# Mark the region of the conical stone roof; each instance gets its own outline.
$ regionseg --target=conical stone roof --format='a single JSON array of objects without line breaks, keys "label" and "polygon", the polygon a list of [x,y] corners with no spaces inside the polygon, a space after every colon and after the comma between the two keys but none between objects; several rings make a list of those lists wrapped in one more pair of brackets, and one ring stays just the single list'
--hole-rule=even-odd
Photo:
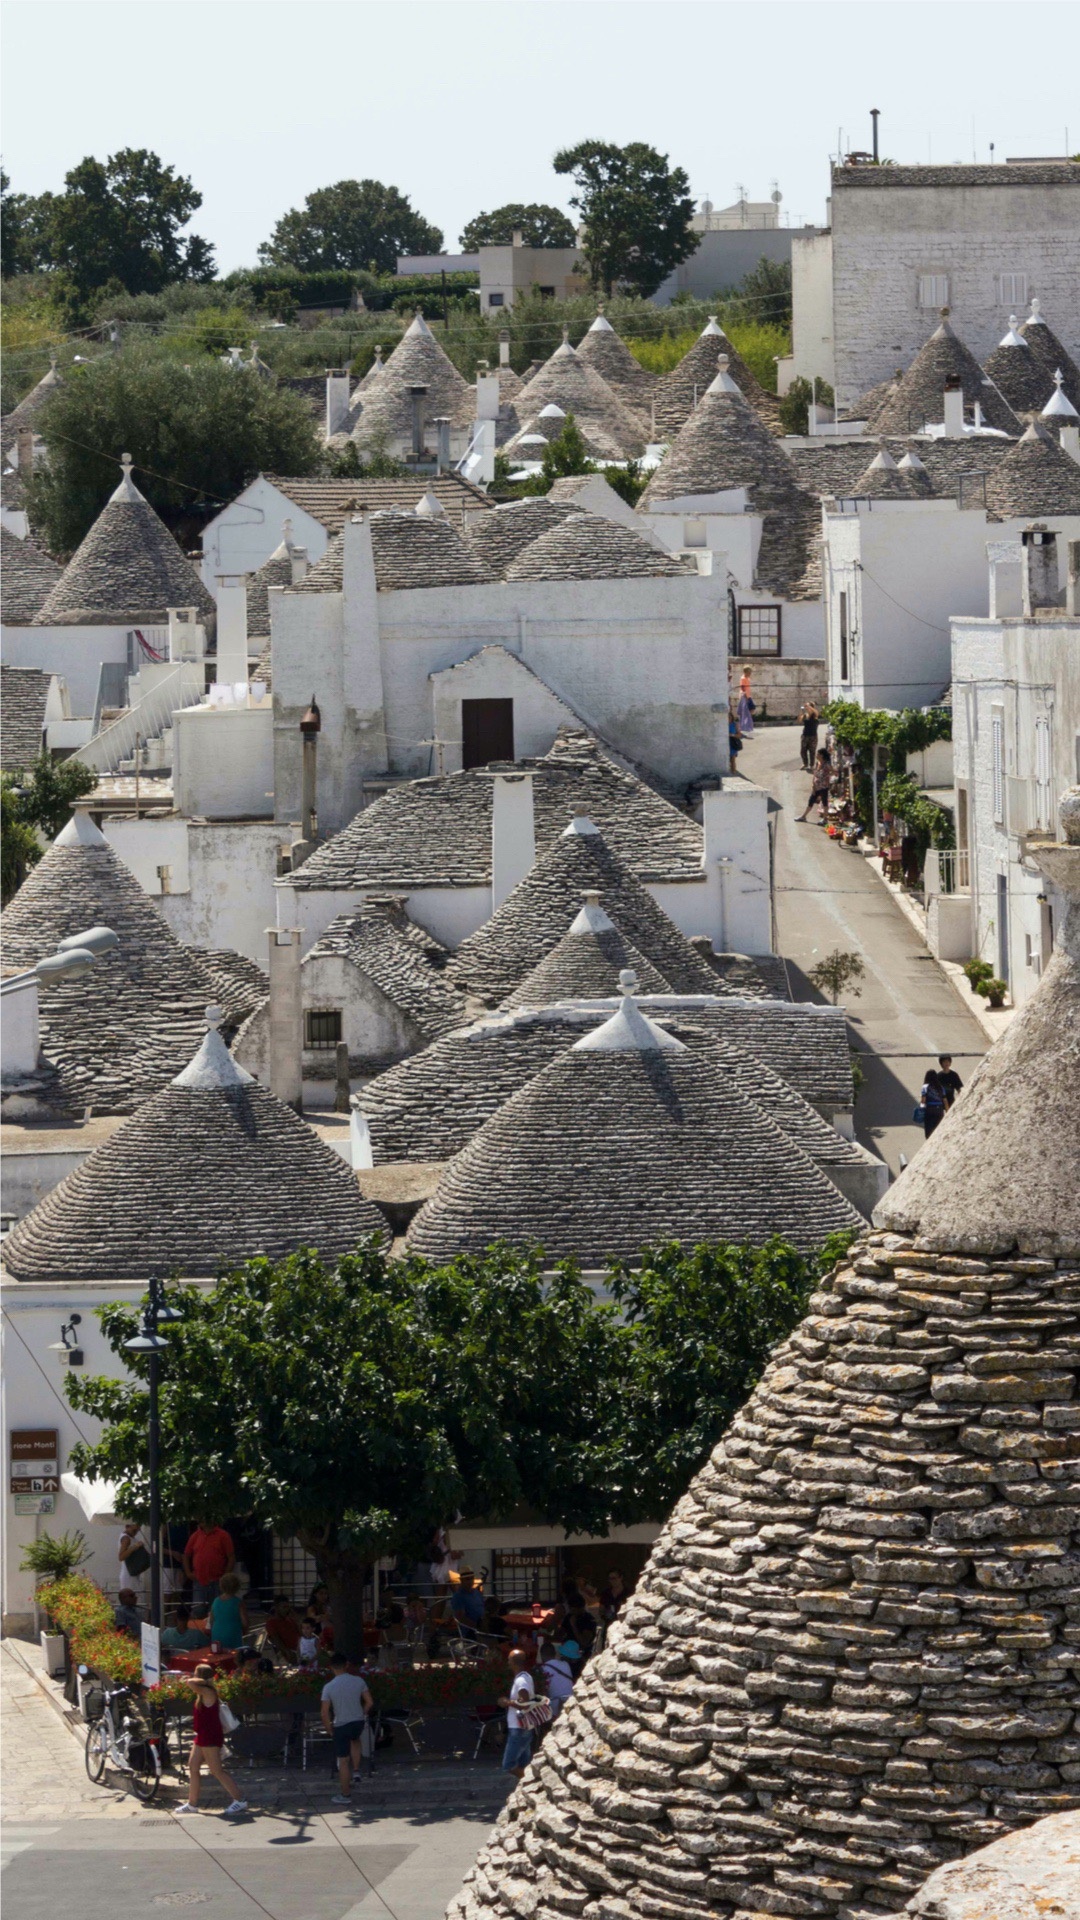
[{"label": "conical stone roof", "polygon": [[521,551],[505,570],[507,581],[653,578],[683,575],[697,571],[693,561],[653,545],[650,540],[631,528],[584,509],[572,513]]},{"label": "conical stone roof", "polygon": [[59,1071],[63,1091],[74,1106],[90,1106],[98,1113],[125,1113],[150,1097],[188,1061],[202,1034],[208,984],[195,954],[181,945],[132,874],[85,813],[74,816],[29,875],[0,917],[5,967],[28,968],[55,951],[59,940],[102,924],[116,932],[119,944],[83,973],[41,984],[39,999],[42,1052]]},{"label": "conical stone roof", "polygon": [[439,417],[456,417],[473,390],[439,345],[423,317],[418,313],[400,341],[383,365],[380,372],[357,389],[363,410],[351,436],[361,447],[384,435],[389,440],[412,434],[413,402],[409,387],[423,385],[428,389],[423,400],[423,420],[428,423]]},{"label": "conical stone roof", "polygon": [[0,424],[4,452],[8,452],[17,440],[18,431],[28,427],[37,429],[41,412],[49,399],[62,383],[54,358],[48,370]]},{"label": "conical stone roof", "polygon": [[971,408],[977,400],[986,426],[1016,435],[1022,430],[1021,422],[966,346],[954,333],[945,315],[891,393],[868,420],[868,428],[876,435],[919,433],[926,426],[944,421],[944,393],[946,378],[959,377],[966,405]]},{"label": "conical stone roof", "polygon": [[549,402],[539,412],[524,418],[520,428],[511,430],[504,442],[506,457],[512,464],[542,461],[547,446],[558,439],[571,417],[580,433],[585,452],[592,461],[602,464],[622,463],[626,458],[624,442],[593,413],[583,421],[566,409]]},{"label": "conical stone roof", "polygon": [[540,1008],[569,1000],[607,997],[620,991],[620,977],[627,969],[635,976],[634,989],[643,993],[667,993],[671,989],[661,973],[624,936],[602,907],[598,890],[587,893],[584,904],[564,936],[514,990],[505,1003],[508,1008]]},{"label": "conical stone roof", "polygon": [[268,589],[272,586],[291,587],[293,583],[292,551],[288,528],[283,540],[268,558],[248,580],[246,592],[248,641],[267,639],[270,635],[270,611]]},{"label": "conical stone roof", "polygon": [[501,505],[491,512],[475,515],[464,536],[466,544],[493,576],[503,577],[508,567],[525,548],[579,509],[573,505],[554,502],[542,495]]},{"label": "conical stone roof", "polygon": [[985,490],[987,508],[997,518],[1027,517],[1034,515],[1080,515],[1080,467],[1042,427],[1033,422],[986,477]]},{"label": "conical stone roof", "polygon": [[131,480],[129,458],[124,456],[124,476],[34,619],[35,625],[123,625],[127,623],[165,624],[169,607],[195,606],[199,619],[212,628],[216,604],[174,538]]},{"label": "conical stone roof", "polygon": [[579,358],[595,369],[614,391],[648,421],[651,417],[651,406],[657,384],[657,377],[642,366],[601,311],[593,322],[576,349]]},{"label": "conical stone roof", "polygon": [[760,1382],[668,1520],[637,1587],[507,1807],[450,1910],[455,1920],[570,1913],[588,1920],[746,1920],[772,1914],[867,1920],[896,1912],[935,1867],[1080,1799],[1073,1775],[1079,1692],[1074,1644],[1080,1522],[1071,1476],[1080,1423],[1080,1215],[1077,1211],[1080,847],[1038,856],[1072,899],[1065,943],[1035,994],[976,1072],[961,1101],[878,1208],[878,1228],[864,1235],[819,1287],[798,1330],[775,1351]]},{"label": "conical stone roof", "polygon": [[716,993],[717,977],[588,818],[575,819],[538,859],[492,917],[457,949],[448,970],[464,990],[491,1006],[499,1005],[557,943],[577,917],[584,892],[597,890],[623,933],[679,992]]},{"label": "conical stone roof", "polygon": [[515,415],[521,424],[533,419],[548,403],[560,407],[564,413],[572,412],[583,433],[597,432],[622,450],[622,458],[640,457],[645,451],[646,423],[642,418],[570,344],[566,339],[522,388],[513,402]]},{"label": "conical stone roof", "polygon": [[361,1195],[352,1169],[290,1108],[270,1094],[233,1061],[217,1032],[210,1030],[187,1068],[159,1091],[21,1221],[4,1242],[4,1267],[17,1281],[141,1280],[153,1273],[206,1278],[261,1254],[279,1260],[305,1246],[330,1258],[349,1253],[364,1236],[385,1227],[379,1211]]},{"label": "conical stone roof", "polygon": [[767,393],[714,317],[711,316],[698,339],[673,369],[657,382],[656,399],[657,432],[672,437],[683,428],[715,378],[718,354],[727,355],[729,372],[740,392],[761,418],[770,423],[779,423],[777,396]]},{"label": "conical stone roof", "polygon": [[932,488],[924,464],[911,462],[905,466],[896,462],[886,447],[882,447],[854,484],[853,494],[858,497],[893,499],[913,499],[931,496]]},{"label": "conical stone roof", "polygon": [[0,530],[0,618],[5,626],[29,625],[61,579],[61,568],[28,537],[19,540],[5,525]]},{"label": "conical stone roof", "polygon": [[784,451],[736,385],[724,355],[714,362],[710,384],[656,469],[642,498],[642,507],[688,495],[702,495],[742,488],[752,489],[751,504],[756,511],[772,500],[783,500],[797,493],[796,475]]},{"label": "conical stone roof", "polygon": [[1017,316],[1011,316],[1008,331],[984,363],[984,369],[1018,417],[1042,410],[1054,390],[1052,378],[1040,357],[1032,352],[1023,333],[1017,330]]},{"label": "conical stone roof", "polygon": [[717,1239],[760,1243],[779,1232],[807,1251],[835,1231],[855,1226],[860,1218],[823,1173],[734,1086],[729,1076],[706,1056],[694,1052],[643,1015],[628,997],[618,1011],[549,1064],[487,1122],[448,1167],[435,1194],[412,1220],[406,1240],[411,1250],[440,1261],[483,1249],[496,1240],[542,1245],[549,1260],[573,1257],[589,1268],[639,1256],[641,1249],[676,1237],[690,1245]]},{"label": "conical stone roof", "polygon": [[1064,389],[1073,406],[1080,410],[1080,369],[1052,330],[1042,313],[1039,300],[1035,297],[1031,302],[1031,312],[1019,330],[1027,342],[1034,359],[1042,365],[1051,381],[1055,371],[1060,370],[1064,378]]}]

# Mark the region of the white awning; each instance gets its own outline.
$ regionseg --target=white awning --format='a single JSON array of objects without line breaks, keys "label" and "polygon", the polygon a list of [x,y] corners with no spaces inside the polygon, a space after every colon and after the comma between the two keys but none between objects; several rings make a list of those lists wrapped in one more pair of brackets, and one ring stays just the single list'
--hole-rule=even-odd
[{"label": "white awning", "polygon": [[61,1488],[78,1501],[87,1520],[120,1527],[125,1521],[116,1508],[116,1484],[101,1480],[89,1481],[70,1471],[61,1474]]}]

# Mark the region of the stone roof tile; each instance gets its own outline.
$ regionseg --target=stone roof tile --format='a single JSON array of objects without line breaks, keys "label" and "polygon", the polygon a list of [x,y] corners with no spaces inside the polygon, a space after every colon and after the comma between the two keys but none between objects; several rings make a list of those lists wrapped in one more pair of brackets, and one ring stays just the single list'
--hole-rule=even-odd
[{"label": "stone roof tile", "polygon": [[[490,886],[492,782],[481,768],[402,783],[359,812],[347,827],[315,851],[287,884],[296,889],[384,887],[405,892],[424,886]],[[701,872],[701,827],[644,781],[614,762],[598,741],[583,731],[564,728],[546,756],[512,763],[532,772],[536,846],[546,848],[575,816],[587,814],[640,877],[661,880],[692,880]]]},{"label": "stone roof tile", "polygon": [[492,575],[504,576],[508,567],[524,549],[555,525],[561,524],[570,513],[581,510],[570,504],[560,504],[543,495],[499,505],[493,514],[477,517],[470,525],[465,535],[466,543]]},{"label": "stone roof tile", "polygon": [[361,412],[351,437],[363,447],[380,437],[395,439],[412,434],[413,415],[412,386],[425,386],[427,391],[423,401],[423,418],[428,423],[441,416],[457,417],[473,390],[439,345],[423,317],[418,313],[376,377],[360,390]]},{"label": "stone roof tile", "polygon": [[968,410],[978,401],[985,425],[1014,436],[1021,431],[1021,423],[1000,392],[950,326],[944,313],[939,326],[924,344],[900,380],[868,420],[868,427],[877,435],[919,433],[927,425],[944,421],[944,392],[947,379],[958,376]]},{"label": "stone roof tile", "polygon": [[598,890],[585,894],[583,906],[562,937],[515,988],[504,1003],[507,1008],[541,1008],[570,1000],[604,998],[620,992],[620,977],[627,969],[635,975],[634,990],[643,993],[668,993],[670,985],[656,967],[627,940],[603,908]]},{"label": "stone roof tile", "polygon": [[578,510],[530,544],[505,568],[508,581],[528,581],[667,577],[697,572],[694,562],[653,546],[644,536],[633,529],[586,510]]},{"label": "stone roof tile", "polygon": [[538,415],[543,407],[551,403],[574,416],[583,433],[595,432],[603,441],[621,449],[621,458],[638,458],[644,453],[647,435],[646,422],[607,382],[600,373],[565,340],[520,391],[512,404],[517,421],[523,424]]},{"label": "stone roof tile", "polygon": [[337,953],[353,964],[413,1021],[427,1041],[461,1025],[466,1015],[466,999],[445,971],[450,955],[440,942],[410,919],[400,898],[368,899],[358,907],[336,917],[319,938],[306,958]]},{"label": "stone roof tile", "polygon": [[0,618],[5,626],[29,625],[61,578],[61,570],[49,555],[36,546],[31,538],[18,539],[6,526],[0,529]]},{"label": "stone roof tile", "polygon": [[349,1253],[367,1234],[384,1229],[383,1215],[361,1195],[353,1170],[295,1113],[235,1066],[216,1032],[210,1035],[189,1067],[150,1098],[12,1230],[4,1244],[4,1266],[15,1281],[66,1282],[141,1280],[156,1272],[206,1278],[260,1255],[276,1261],[309,1246],[329,1259]]},{"label": "stone roof tile", "polygon": [[431,491],[440,500],[455,525],[461,525],[466,513],[494,508],[496,503],[482,490],[452,471],[443,474],[382,479],[362,476],[345,480],[267,475],[266,479],[304,512],[320,522],[330,534],[340,533],[347,513],[395,508],[413,509],[424,491]]},{"label": "stone roof tile", "polygon": [[27,770],[43,751],[45,714],[51,678],[49,673],[37,669],[12,667],[0,664],[0,767],[9,774]]},{"label": "stone roof tile", "polygon": [[657,385],[657,377],[641,364],[605,316],[602,308],[576,348],[579,358],[595,369],[618,396],[623,398],[629,406],[647,420],[651,418],[651,407]]},{"label": "stone roof tile", "polygon": [[1073,406],[1080,410],[1080,369],[1051,328],[1041,310],[1041,302],[1033,297],[1029,315],[1019,330],[1028,345],[1035,361],[1042,366],[1051,381],[1056,371],[1060,370],[1063,375],[1065,393]]},{"label": "stone roof tile", "polygon": [[999,519],[1055,515],[1080,515],[1080,467],[1043,428],[1033,422],[1019,441],[1013,443],[986,482],[986,500],[992,516]]},{"label": "stone roof tile", "polygon": [[658,381],[656,395],[656,420],[658,433],[673,437],[684,427],[716,376],[718,355],[726,355],[730,374],[741,394],[768,425],[779,428],[779,404],[775,395],[768,394],[718,323],[715,316],[711,316],[701,334],[677,365]]},{"label": "stone roof tile", "polygon": [[169,607],[195,606],[198,616],[211,630],[216,616],[215,601],[169,531],[133,483],[126,465],[124,476],[33,620],[35,625],[123,625],[131,623],[165,624]]},{"label": "stone roof tile", "polygon": [[807,1251],[831,1232],[858,1225],[858,1216],[822,1171],[736,1087],[725,1068],[686,1047],[624,1000],[616,1013],[560,1054],[493,1116],[448,1166],[434,1195],[411,1222],[406,1241],[411,1250],[441,1261],[504,1240],[543,1247],[549,1259],[574,1258],[589,1268],[637,1258],[643,1249],[675,1237],[690,1245],[717,1239],[760,1244],[777,1232]]}]

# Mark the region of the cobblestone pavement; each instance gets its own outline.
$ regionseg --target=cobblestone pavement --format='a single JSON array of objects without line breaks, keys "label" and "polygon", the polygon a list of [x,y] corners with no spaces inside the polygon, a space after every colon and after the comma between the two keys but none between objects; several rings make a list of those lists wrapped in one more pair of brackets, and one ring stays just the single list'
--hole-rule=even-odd
[{"label": "cobblestone pavement", "polygon": [[36,1683],[6,1646],[0,1647],[0,1709],[3,1721],[2,1768],[2,1812],[5,1825],[32,1825],[45,1821],[53,1823],[90,1817],[127,1820],[141,1811],[130,1794],[88,1781],[80,1747],[42,1695]]}]

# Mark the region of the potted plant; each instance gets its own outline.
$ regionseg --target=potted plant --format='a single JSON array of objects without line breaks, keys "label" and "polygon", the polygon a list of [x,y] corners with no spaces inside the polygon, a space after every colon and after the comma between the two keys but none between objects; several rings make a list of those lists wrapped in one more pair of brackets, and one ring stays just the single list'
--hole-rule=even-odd
[{"label": "potted plant", "polygon": [[57,1631],[49,1607],[49,1591],[55,1583],[68,1579],[91,1555],[83,1533],[77,1530],[54,1536],[45,1531],[25,1547],[19,1569],[35,1574],[35,1603],[46,1622],[39,1632],[46,1671],[51,1675],[65,1672],[67,1663],[66,1639],[63,1631]]},{"label": "potted plant", "polygon": [[977,992],[985,996],[989,1007],[995,1009],[1003,1008],[1007,988],[1007,982],[992,975],[980,981],[976,988]]},{"label": "potted plant", "polygon": [[965,962],[962,970],[973,992],[980,993],[984,990],[980,982],[987,981],[993,977],[993,969],[989,962],[976,956]]}]

